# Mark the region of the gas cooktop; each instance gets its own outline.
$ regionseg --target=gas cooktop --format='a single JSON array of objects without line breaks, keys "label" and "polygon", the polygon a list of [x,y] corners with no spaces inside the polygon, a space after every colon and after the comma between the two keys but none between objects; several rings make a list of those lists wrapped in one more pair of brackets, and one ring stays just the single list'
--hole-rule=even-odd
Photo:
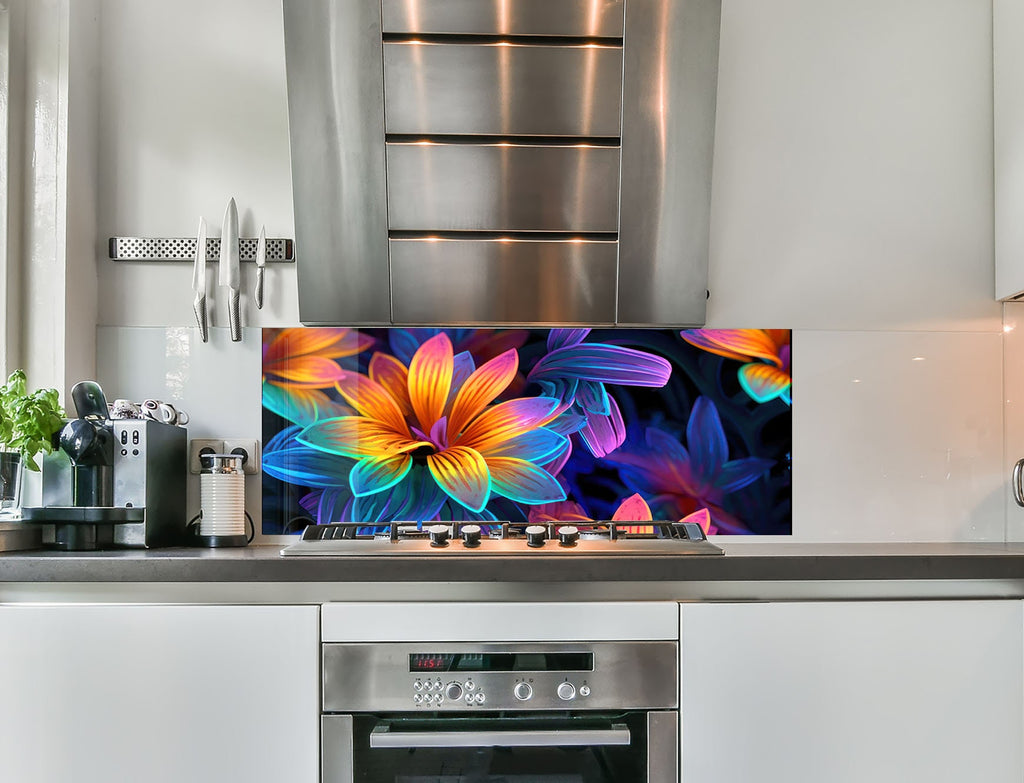
[{"label": "gas cooktop", "polygon": [[449,557],[531,555],[547,556],[600,555],[659,556],[692,555],[722,555],[724,551],[709,542],[700,526],[694,523],[652,522],[586,522],[529,524],[498,522],[482,525],[471,523],[435,523],[395,522],[371,527],[363,523],[336,523],[307,526],[298,542],[281,549],[282,556],[348,556],[359,555],[382,556],[445,556]]}]

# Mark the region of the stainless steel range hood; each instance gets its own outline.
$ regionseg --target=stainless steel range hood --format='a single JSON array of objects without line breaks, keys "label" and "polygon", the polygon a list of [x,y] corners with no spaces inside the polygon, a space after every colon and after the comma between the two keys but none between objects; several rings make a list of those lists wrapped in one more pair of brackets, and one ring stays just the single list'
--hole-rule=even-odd
[{"label": "stainless steel range hood", "polygon": [[512,324],[701,325],[705,317],[710,193],[721,0],[283,0],[300,318],[309,325]]}]

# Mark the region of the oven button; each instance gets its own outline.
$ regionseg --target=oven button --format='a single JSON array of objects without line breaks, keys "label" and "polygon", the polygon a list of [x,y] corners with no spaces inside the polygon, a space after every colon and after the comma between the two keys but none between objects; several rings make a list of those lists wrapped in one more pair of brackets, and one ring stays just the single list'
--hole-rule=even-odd
[{"label": "oven button", "polygon": [[438,693],[434,695],[434,702],[440,705],[443,701],[443,697],[441,693]]},{"label": "oven button", "polygon": [[527,701],[532,697],[533,693],[532,687],[527,682],[519,682],[514,687],[514,695],[517,700],[522,701]]},{"label": "oven button", "polygon": [[419,694],[415,694],[413,698],[414,704],[415,704],[419,705],[422,701],[423,697]]},{"label": "oven button", "polygon": [[582,697],[586,697],[590,695],[591,691],[590,687],[586,685],[582,685],[579,689],[579,695]]},{"label": "oven button", "polygon": [[457,701],[462,697],[463,691],[462,685],[456,682],[452,682],[447,684],[445,691],[445,697],[452,701]]},{"label": "oven button", "polygon": [[476,686],[473,680],[467,680],[465,684],[465,689],[468,691],[473,691]]},{"label": "oven button", "polygon": [[413,687],[416,692],[421,691],[423,688],[423,684],[420,680],[416,680],[413,684]]},{"label": "oven button", "polygon": [[466,693],[464,698],[466,703],[466,704],[471,706],[474,702],[473,701],[473,694],[467,693]]},{"label": "oven button", "polygon": [[474,697],[475,704],[482,705],[485,701],[485,694],[482,692],[477,692]]},{"label": "oven button", "polygon": [[558,698],[564,701],[569,701],[575,698],[576,690],[573,684],[569,682],[562,682],[557,687],[556,691]]}]

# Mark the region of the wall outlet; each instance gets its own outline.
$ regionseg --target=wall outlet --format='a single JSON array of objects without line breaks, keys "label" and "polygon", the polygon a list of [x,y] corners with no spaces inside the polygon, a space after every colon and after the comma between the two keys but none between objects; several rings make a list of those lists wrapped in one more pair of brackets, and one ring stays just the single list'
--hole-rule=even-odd
[{"label": "wall outlet", "polygon": [[224,453],[231,454],[242,454],[244,458],[243,465],[244,474],[258,474],[260,470],[260,441],[256,439],[225,438],[223,442]]},{"label": "wall outlet", "polygon": [[202,439],[196,438],[189,441],[189,472],[192,474],[200,474],[201,468],[200,455],[203,453],[224,453],[225,443],[223,440],[211,439]]}]

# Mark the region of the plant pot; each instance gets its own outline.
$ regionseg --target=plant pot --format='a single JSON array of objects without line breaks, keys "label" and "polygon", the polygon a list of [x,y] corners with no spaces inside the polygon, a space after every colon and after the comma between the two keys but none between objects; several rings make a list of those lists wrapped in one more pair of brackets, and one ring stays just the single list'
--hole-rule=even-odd
[{"label": "plant pot", "polygon": [[0,518],[17,518],[21,516],[22,479],[24,466],[19,452],[6,452],[0,452]]}]

